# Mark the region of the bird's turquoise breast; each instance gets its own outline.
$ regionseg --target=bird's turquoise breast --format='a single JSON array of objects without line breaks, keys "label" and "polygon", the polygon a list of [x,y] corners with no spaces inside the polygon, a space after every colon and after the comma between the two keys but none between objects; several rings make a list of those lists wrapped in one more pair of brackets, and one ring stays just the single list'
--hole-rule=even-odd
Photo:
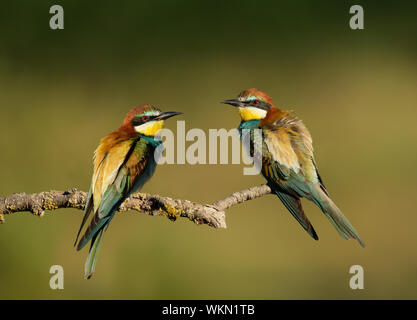
[{"label": "bird's turquoise breast", "polygon": [[262,139],[262,135],[254,135],[254,129],[259,129],[258,125],[259,125],[260,120],[251,120],[249,121],[241,121],[241,122],[238,128],[240,138],[247,152],[250,157],[253,157],[254,147],[254,143],[258,142],[258,145],[262,148],[263,144],[261,139]]},{"label": "bird's turquoise breast", "polygon": [[260,120],[252,120],[248,121],[241,121],[241,122],[238,128],[239,132],[242,133],[240,132],[244,129],[254,129],[258,128],[258,127]]},{"label": "bird's turquoise breast", "polygon": [[142,144],[144,146],[148,146],[156,148],[157,147],[162,144],[162,140],[158,137],[159,138],[139,134],[140,138],[141,138],[138,143]]},{"label": "bird's turquoise breast", "polygon": [[250,134],[251,138],[252,138],[253,135],[251,134],[255,128],[257,130],[260,120],[252,120],[250,121],[241,121],[241,122],[238,128],[240,139],[243,140],[246,135],[246,134]]}]

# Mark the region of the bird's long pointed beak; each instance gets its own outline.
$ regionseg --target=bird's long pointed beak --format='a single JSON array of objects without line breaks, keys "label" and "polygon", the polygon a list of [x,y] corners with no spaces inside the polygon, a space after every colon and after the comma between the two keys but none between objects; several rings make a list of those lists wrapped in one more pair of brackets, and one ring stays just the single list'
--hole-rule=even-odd
[{"label": "bird's long pointed beak", "polygon": [[182,112],[164,112],[162,113],[152,120],[164,120],[174,116],[182,114]]},{"label": "bird's long pointed beak", "polygon": [[220,102],[226,104],[227,104],[237,107],[242,107],[243,105],[243,104],[240,100],[236,99],[227,99],[229,100],[224,100]]}]

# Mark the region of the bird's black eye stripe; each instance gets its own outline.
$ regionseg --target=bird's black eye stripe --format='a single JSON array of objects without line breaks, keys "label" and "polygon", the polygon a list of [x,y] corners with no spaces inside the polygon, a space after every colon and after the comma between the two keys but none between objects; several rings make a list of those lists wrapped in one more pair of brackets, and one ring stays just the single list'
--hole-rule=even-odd
[{"label": "bird's black eye stripe", "polygon": [[143,124],[143,122],[141,118],[133,118],[131,121],[132,126],[137,126]]},{"label": "bird's black eye stripe", "polygon": [[257,107],[262,109],[265,110],[269,110],[270,108],[270,104],[266,102],[260,101],[260,102],[257,106]]},{"label": "bird's black eye stripe", "polygon": [[246,102],[246,103],[252,105],[257,108],[268,111],[270,108],[270,104],[264,101],[260,100],[251,100]]},{"label": "bird's black eye stripe", "polygon": [[145,116],[145,119],[143,119],[143,116],[138,116],[134,118],[133,118],[131,122],[132,126],[138,126],[145,123],[146,122],[148,122],[157,116]]}]

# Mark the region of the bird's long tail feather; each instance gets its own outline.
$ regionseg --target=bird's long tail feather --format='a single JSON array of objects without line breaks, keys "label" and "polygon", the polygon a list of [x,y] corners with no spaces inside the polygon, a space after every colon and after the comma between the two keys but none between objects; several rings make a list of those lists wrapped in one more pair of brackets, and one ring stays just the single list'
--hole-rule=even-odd
[{"label": "bird's long tail feather", "polygon": [[355,229],[349,221],[343,214],[341,211],[330,198],[319,186],[315,186],[312,192],[313,197],[312,200],[323,212],[334,226],[343,238],[347,239],[352,238],[356,239],[362,247],[366,247],[365,246],[364,242],[360,239],[359,235]]},{"label": "bird's long tail feather", "polygon": [[106,228],[104,226],[93,238],[92,240],[90,249],[88,257],[85,264],[85,277],[86,279],[90,279],[95,270],[96,265],[99,251],[100,249],[103,238],[103,234],[104,234]]}]

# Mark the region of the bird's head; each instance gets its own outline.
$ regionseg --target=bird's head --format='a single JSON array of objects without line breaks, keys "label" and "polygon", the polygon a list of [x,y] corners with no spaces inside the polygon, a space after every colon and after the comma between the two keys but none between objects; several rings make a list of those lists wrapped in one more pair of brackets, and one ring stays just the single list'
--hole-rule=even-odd
[{"label": "bird's head", "polygon": [[130,110],[126,116],[124,121],[121,127],[135,132],[142,135],[149,136],[155,136],[159,130],[163,128],[165,120],[173,116],[178,115],[183,113],[179,112],[163,112],[155,106],[149,105],[143,105],[134,108]]},{"label": "bird's head", "polygon": [[232,99],[221,101],[223,103],[228,104],[234,106],[238,108],[238,112],[240,116],[243,121],[257,120],[261,120],[265,118],[269,109],[274,106],[271,97],[266,93],[260,90],[254,88],[250,88],[241,92],[236,99]]}]

